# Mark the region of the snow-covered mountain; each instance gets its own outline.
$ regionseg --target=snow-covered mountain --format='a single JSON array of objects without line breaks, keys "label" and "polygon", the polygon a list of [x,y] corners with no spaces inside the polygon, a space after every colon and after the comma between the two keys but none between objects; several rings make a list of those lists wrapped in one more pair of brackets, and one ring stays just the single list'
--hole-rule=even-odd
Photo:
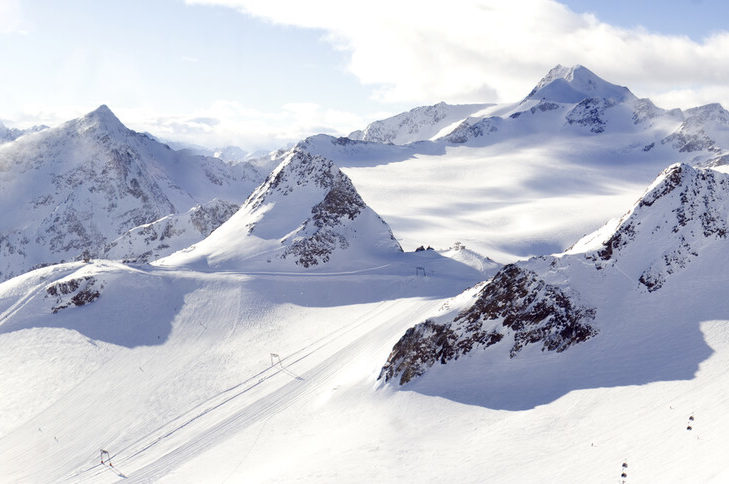
[{"label": "snow-covered mountain", "polygon": [[350,181],[331,160],[293,148],[281,163],[243,204],[240,210],[205,240],[160,262],[165,265],[194,264],[204,261],[207,267],[234,267],[240,270],[288,267],[309,268],[328,263],[327,268],[362,268],[382,257],[386,258],[401,249],[386,223],[366,205]]},{"label": "snow-covered mountain", "polygon": [[[26,135],[0,146],[0,203],[6,214],[0,223],[1,280],[20,274],[36,266],[104,254],[106,245],[136,227],[151,223],[169,215],[184,213],[196,206],[216,198],[239,205],[260,181],[260,174],[249,165],[229,165],[216,158],[207,158],[174,151],[142,134],[127,129],[105,105],[92,112],[58,127]],[[177,244],[176,249],[186,246]]]},{"label": "snow-covered mountain", "polygon": [[153,222],[133,228],[105,246],[102,257],[106,259],[140,262],[149,262],[171,254],[176,251],[190,246],[202,240],[231,217],[241,206],[221,200],[214,199],[209,202],[195,206],[183,214],[171,214]]},{"label": "snow-covered mountain", "polygon": [[431,106],[422,106],[386,119],[376,121],[370,124],[363,130],[354,131],[347,136],[351,139],[356,140],[396,144],[400,145],[422,140],[426,140],[436,137],[443,131],[448,132],[451,126],[467,117],[472,116],[493,104],[474,104],[452,105],[442,102]]},{"label": "snow-covered mountain", "polygon": [[[729,299],[725,298],[729,221],[729,169],[724,165],[727,113],[718,105],[667,111],[577,66],[554,68],[521,102],[486,107],[433,134],[390,123],[409,145],[317,135],[254,162],[274,171],[238,199],[237,167],[167,148],[116,123],[105,109],[58,129],[26,135],[0,149],[16,151],[13,158],[0,157],[6,217],[34,237],[77,224],[52,223],[53,209],[65,217],[73,206],[80,225],[116,227],[98,253],[136,263],[90,259],[42,267],[0,283],[0,481],[17,482],[274,482],[613,482],[727,482],[729,471],[724,457],[729,426]],[[38,230],[38,215],[52,221]]]},{"label": "snow-covered mountain", "polygon": [[445,248],[456,241],[506,263],[528,256],[561,252],[580,237],[622,212],[616,207],[626,207],[638,198],[646,185],[670,163],[679,162],[697,166],[718,166],[728,158],[724,153],[729,143],[719,105],[710,105],[687,110],[668,110],[655,106],[650,100],[636,98],[628,89],[601,79],[583,66],[552,69],[520,102],[491,106],[456,123],[456,127],[436,139],[424,138],[403,146],[318,135],[299,142],[300,149],[332,159],[351,178],[358,191],[387,222],[406,251],[424,244]]},{"label": "snow-covered mountain", "polygon": [[545,100],[561,103],[578,103],[586,99],[604,99],[616,103],[628,100],[636,100],[635,96],[625,87],[613,84],[602,79],[583,66],[579,65],[568,67],[557,65],[545,75],[525,99],[538,101]]},{"label": "snow-covered mountain", "polygon": [[26,129],[13,128],[9,128],[0,121],[0,144],[1,144],[16,140],[16,139],[25,134],[33,133],[41,131],[49,127],[45,125],[35,125],[30,128]]},{"label": "snow-covered mountain", "polygon": [[[461,307],[410,328],[395,346],[381,374],[382,379],[404,385],[444,365],[460,360],[468,360],[464,366],[484,361],[483,352],[496,354],[487,360],[493,362],[498,358],[526,358],[536,367],[546,357],[539,352],[562,352],[595,339],[588,353],[601,353],[604,347],[619,355],[623,363],[640,364],[647,350],[654,348],[651,337],[679,330],[698,314],[708,314],[716,311],[709,302],[721,297],[724,287],[719,283],[729,269],[722,254],[729,250],[729,175],[710,169],[697,169],[685,164],[675,164],[666,169],[622,218],[585,237],[563,254],[533,259],[506,266],[489,281],[459,296]],[[458,386],[455,373],[433,371],[434,377],[423,385],[434,385],[434,378],[445,378],[446,386]],[[701,297],[688,296],[687,287],[702,286]],[[619,337],[625,340],[624,348],[614,347]],[[646,344],[644,352],[638,351],[637,344]]]},{"label": "snow-covered mountain", "polygon": [[[496,481],[521,482],[545,475],[569,482],[607,481],[624,471],[638,479],[722,481],[727,471],[722,455],[729,419],[726,415],[729,351],[729,302],[723,298],[729,205],[729,174],[677,164],[668,168],[622,218],[580,241],[567,253],[508,265],[492,277],[457,295],[473,278],[453,278],[431,265],[434,250],[396,255],[403,264],[363,272],[235,273],[235,264],[200,274],[185,266],[130,266],[100,261],[46,267],[0,284],[0,377],[4,392],[0,417],[0,460],[7,480],[109,482],[126,477],[135,481],[194,482],[226,479],[388,481],[443,476],[465,482]],[[394,363],[389,385],[375,384],[382,364],[395,343],[404,356],[419,352],[405,367]],[[643,273],[666,272],[661,287],[644,283]],[[282,189],[297,186],[282,167]],[[398,383],[408,368],[411,377],[400,392]],[[422,264],[426,273],[401,271]],[[501,459],[483,460],[484,449]],[[413,321],[430,321],[408,331]],[[100,448],[109,453],[100,463]]]}]

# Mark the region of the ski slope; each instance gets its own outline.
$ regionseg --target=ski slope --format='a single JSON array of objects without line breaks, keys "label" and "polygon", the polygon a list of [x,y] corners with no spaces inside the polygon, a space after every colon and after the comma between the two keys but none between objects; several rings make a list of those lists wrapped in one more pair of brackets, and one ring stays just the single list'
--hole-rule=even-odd
[{"label": "ski slope", "polygon": [[[720,482],[725,469],[721,455],[729,420],[724,411],[728,402],[729,326],[719,315],[729,313],[727,303],[715,303],[684,323],[686,338],[676,338],[675,323],[659,332],[641,361],[651,378],[629,384],[631,365],[616,365],[609,352],[615,339],[599,340],[557,355],[531,351],[516,360],[467,358],[446,367],[422,386],[400,392],[376,379],[393,343],[416,321],[465,308],[471,296],[458,293],[488,273],[463,278],[464,269],[430,251],[406,254],[386,267],[355,274],[279,274],[209,273],[102,262],[69,264],[40,270],[0,285],[3,316],[0,344],[16,350],[3,353],[2,377],[9,395],[24,390],[23,403],[36,405],[23,418],[10,421],[3,411],[0,451],[4,482],[115,482],[123,476],[128,482],[345,481],[432,481],[445,475],[460,482],[520,482],[535,479],[546,482],[599,482],[616,480],[625,461],[631,481]],[[105,281],[102,295],[92,303],[51,313],[44,288],[55,281],[92,275]],[[136,345],[117,324],[130,296],[141,307],[126,309],[160,341]],[[695,288],[700,295],[728,282],[718,271]],[[113,467],[99,464],[99,449],[109,450]],[[656,310],[651,305],[638,309],[635,324]],[[96,335],[90,340],[85,320],[97,322]],[[413,266],[428,267],[429,277],[415,276]],[[45,382],[29,389],[26,383],[46,375]],[[46,351],[42,354],[28,355],[27,347]],[[21,367],[24,382],[12,382]],[[598,354],[604,363],[587,364]],[[656,304],[676,298],[672,292]],[[693,415],[692,431],[685,429]]]},{"label": "ski slope", "polygon": [[[247,427],[317,393],[322,384],[362,357],[376,368],[388,345],[416,318],[436,309],[444,297],[450,296],[488,275],[432,252],[403,255],[385,267],[357,273],[289,274],[198,273],[145,266],[131,267],[116,263],[70,264],[40,270],[2,285],[3,320],[0,326],[0,345],[14,350],[3,354],[3,389],[16,399],[16,406],[32,402],[20,416],[2,412],[0,444],[4,474],[9,481],[114,480],[119,475],[99,463],[99,449],[109,450],[115,470],[133,479],[135,475],[157,479],[219,442],[245,431]],[[49,284],[93,276],[102,295],[86,305],[50,311],[55,303],[48,295]],[[52,362],[56,360],[71,360],[73,372]],[[415,275],[417,266],[425,266],[429,275]],[[39,347],[39,354],[29,355],[25,348]],[[137,326],[121,325],[120,321],[134,319]],[[281,355],[272,366],[271,353]],[[29,387],[25,382],[37,380],[39,384]]]}]

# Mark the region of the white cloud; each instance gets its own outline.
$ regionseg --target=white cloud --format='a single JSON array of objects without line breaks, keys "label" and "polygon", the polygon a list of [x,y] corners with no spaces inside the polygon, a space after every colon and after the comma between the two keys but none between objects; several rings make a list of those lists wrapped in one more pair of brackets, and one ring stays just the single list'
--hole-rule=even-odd
[{"label": "white cloud", "polygon": [[18,33],[23,34],[27,33],[27,27],[22,12],[20,4],[20,0],[0,0],[0,34],[11,34]]},{"label": "white cloud", "polygon": [[313,103],[293,103],[282,106],[280,110],[273,112],[250,109],[237,102],[221,100],[204,109],[183,115],[168,115],[160,116],[158,113],[140,109],[120,110],[117,114],[121,120],[131,128],[140,131],[147,131],[161,138],[212,147],[221,147],[229,145],[240,146],[247,150],[271,150],[294,142],[316,133],[325,133],[335,135],[344,135],[353,130],[360,128],[366,124],[365,118],[349,113],[325,108]]},{"label": "white cloud", "polygon": [[689,98],[689,91],[706,93],[719,90],[729,76],[729,33],[721,32],[698,42],[683,36],[669,36],[640,29],[623,29],[606,24],[590,14],[578,14],[554,0],[526,0],[506,2],[501,0],[453,0],[449,2],[421,0],[350,2],[338,0],[315,0],[304,2],[296,0],[186,0],[187,3],[226,6],[275,23],[321,30],[334,46],[350,53],[349,69],[365,84],[373,86],[376,97],[383,100],[415,103],[517,100],[526,94],[547,69],[557,64],[583,64],[609,80],[627,85],[639,95],[660,97],[665,100]]},{"label": "white cloud", "polygon": [[[268,151],[289,145],[313,134],[322,133],[341,136],[364,126],[372,119],[379,119],[394,114],[384,112],[372,113],[365,117],[350,113],[326,108],[313,103],[288,103],[273,112],[251,109],[235,101],[220,100],[207,107],[191,112],[162,114],[154,108],[131,108],[108,106],[128,128],[141,132],[148,132],[159,138],[213,148],[234,145],[249,151],[263,150]],[[8,127],[26,128],[38,124],[56,126],[66,121],[82,116],[97,106],[27,104],[22,110],[11,113],[1,121]]]}]

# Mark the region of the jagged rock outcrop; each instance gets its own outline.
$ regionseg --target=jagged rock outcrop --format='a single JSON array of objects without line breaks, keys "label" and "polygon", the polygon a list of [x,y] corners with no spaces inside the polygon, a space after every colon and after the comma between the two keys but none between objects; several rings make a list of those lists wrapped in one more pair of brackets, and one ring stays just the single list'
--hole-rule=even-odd
[{"label": "jagged rock outcrop", "polygon": [[79,307],[93,302],[100,297],[104,286],[95,276],[86,276],[85,277],[66,279],[57,282],[51,285],[46,288],[46,297],[51,299],[53,305],[51,309],[51,313],[57,313],[61,310],[73,306]]},{"label": "jagged rock outcrop", "polygon": [[717,127],[726,130],[729,126],[729,113],[720,104],[710,104],[686,110],[685,119],[676,131],[661,140],[661,144],[669,144],[675,149],[682,153],[688,153],[704,151],[719,153],[723,151],[717,141],[716,136],[713,132],[717,131]]},{"label": "jagged rock outcrop", "polygon": [[449,143],[462,144],[474,139],[490,135],[497,132],[501,119],[499,118],[485,118],[481,120],[465,120],[450,133],[445,138]]},{"label": "jagged rock outcrop", "polygon": [[[610,223],[579,241],[564,254],[534,258],[504,267],[492,280],[486,282],[470,302],[454,316],[448,315],[432,318],[409,329],[395,345],[380,374],[380,378],[404,384],[423,374],[436,363],[445,364],[469,354],[484,351],[493,351],[492,346],[508,344],[508,355],[513,358],[530,345],[539,345],[542,351],[561,352],[576,344],[599,337],[602,325],[615,323],[611,319],[599,321],[601,311],[619,305],[625,296],[651,298],[698,264],[713,270],[719,256],[729,249],[729,175],[712,169],[694,168],[686,164],[675,164],[664,170],[633,207],[620,220]],[[686,287],[673,285],[673,290],[681,293]]]},{"label": "jagged rock outcrop", "polygon": [[580,126],[589,129],[591,132],[596,134],[604,132],[606,124],[605,115],[606,110],[615,105],[614,101],[602,98],[588,98],[581,101],[571,110],[567,113],[566,118],[568,124]]},{"label": "jagged rock outcrop", "polygon": [[545,282],[535,273],[515,265],[508,265],[480,290],[475,303],[459,314],[451,321],[440,323],[429,320],[409,329],[394,347],[380,375],[386,382],[399,377],[399,385],[404,384],[423,373],[436,363],[445,364],[478,349],[483,350],[504,340],[511,345],[509,355],[513,358],[528,344],[540,344],[542,350],[561,352],[573,345],[594,336],[597,332],[589,323],[595,316],[596,309],[579,303],[578,297],[567,290]]}]

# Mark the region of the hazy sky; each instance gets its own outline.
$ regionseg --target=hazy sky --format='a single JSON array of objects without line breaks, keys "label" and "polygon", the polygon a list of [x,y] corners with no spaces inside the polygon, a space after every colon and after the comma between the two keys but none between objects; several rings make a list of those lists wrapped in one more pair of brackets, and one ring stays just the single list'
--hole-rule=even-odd
[{"label": "hazy sky", "polygon": [[709,102],[729,102],[729,8],[723,0],[626,1],[550,0],[376,0],[360,1],[290,0],[0,0],[0,90],[0,119],[8,125],[56,124],[106,104],[131,128],[149,131],[158,136],[213,146],[237,144],[247,149],[272,149],[314,133],[345,134],[376,119],[421,105],[439,102],[499,102],[520,100],[553,65],[583,64],[609,81],[628,86],[637,96],[650,97],[661,107],[688,107]]}]

